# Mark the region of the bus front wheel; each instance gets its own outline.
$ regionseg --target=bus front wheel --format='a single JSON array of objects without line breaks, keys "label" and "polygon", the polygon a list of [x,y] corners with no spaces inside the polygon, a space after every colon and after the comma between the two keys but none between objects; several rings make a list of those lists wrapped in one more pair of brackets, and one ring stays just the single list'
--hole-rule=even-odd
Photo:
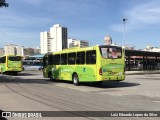
[{"label": "bus front wheel", "polygon": [[77,74],[74,74],[72,80],[74,85],[78,86],[79,84],[79,79]]},{"label": "bus front wheel", "polygon": [[49,73],[49,75],[48,76],[50,81],[53,81],[54,80],[52,74],[53,73]]}]

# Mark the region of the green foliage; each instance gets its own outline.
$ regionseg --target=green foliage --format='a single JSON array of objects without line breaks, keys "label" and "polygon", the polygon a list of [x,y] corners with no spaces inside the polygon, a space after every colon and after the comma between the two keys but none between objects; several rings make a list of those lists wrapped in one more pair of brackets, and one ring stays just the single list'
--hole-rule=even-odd
[{"label": "green foliage", "polygon": [[0,0],[0,7],[8,7],[9,6],[8,2],[7,4],[5,0]]}]

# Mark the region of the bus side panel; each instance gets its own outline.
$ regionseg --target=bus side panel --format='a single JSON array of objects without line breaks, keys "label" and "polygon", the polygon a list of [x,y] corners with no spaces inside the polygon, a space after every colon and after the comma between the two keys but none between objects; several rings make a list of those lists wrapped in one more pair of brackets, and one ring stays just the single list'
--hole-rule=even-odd
[{"label": "bus side panel", "polygon": [[101,75],[100,74],[100,69],[102,66],[102,59],[101,54],[99,50],[99,47],[95,48],[97,49],[97,56],[96,60],[97,58],[96,65],[97,65],[96,68],[96,74],[97,72],[96,77],[97,81],[103,81],[103,79]]},{"label": "bus side panel", "polygon": [[74,71],[74,66],[70,65],[60,65],[62,66],[58,66],[55,73],[56,78],[62,80],[67,80],[72,81],[72,75]]},{"label": "bus side panel", "polygon": [[0,67],[1,65],[1,70],[0,70],[2,73],[6,72],[6,63],[1,63]]},{"label": "bus side panel", "polygon": [[54,73],[56,79],[65,80],[67,80],[72,81],[72,77],[73,73],[76,73],[78,75],[80,83],[81,82],[90,82],[94,81],[92,82],[96,81],[96,65],[78,65],[74,66],[70,65],[56,65],[56,71]]},{"label": "bus side panel", "polygon": [[77,65],[75,69],[75,71],[78,75],[80,83],[81,82],[92,82],[96,81],[96,65],[83,65],[85,66],[81,65],[82,66]]},{"label": "bus side panel", "polygon": [[60,65],[56,65],[55,67],[54,76],[56,80],[57,78],[57,80],[61,78],[60,75],[61,71],[60,73]]},{"label": "bus side panel", "polygon": [[49,72],[52,72],[53,75],[54,73],[53,74],[52,68],[55,66],[51,65],[47,65],[49,66],[43,68],[43,76],[44,78],[48,78],[49,76],[48,77]]}]

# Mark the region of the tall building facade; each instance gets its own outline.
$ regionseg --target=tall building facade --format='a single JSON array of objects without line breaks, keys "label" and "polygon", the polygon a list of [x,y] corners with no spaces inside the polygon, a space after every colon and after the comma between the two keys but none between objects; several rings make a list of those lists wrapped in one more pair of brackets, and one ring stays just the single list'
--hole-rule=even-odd
[{"label": "tall building facade", "polygon": [[68,48],[75,47],[88,47],[89,46],[89,42],[86,40],[78,40],[70,38],[68,40]]},{"label": "tall building facade", "polygon": [[50,32],[41,32],[40,35],[40,42],[41,50],[41,54],[46,54],[44,53],[51,52],[60,51],[66,48],[67,48],[67,40],[68,36],[67,33],[67,29],[66,27],[62,27],[58,24],[54,24],[56,25],[52,25],[54,26],[50,28]]},{"label": "tall building facade", "polygon": [[51,52],[51,45],[52,39],[51,41],[50,33],[46,31],[45,32],[41,32],[40,35],[40,44],[41,54],[44,54],[48,52]]},{"label": "tall building facade", "polygon": [[0,56],[2,56],[6,53],[4,53],[4,49],[2,48],[0,48]]},{"label": "tall building facade", "polygon": [[23,56],[24,55],[23,48],[24,47],[12,44],[7,44],[9,45],[5,45],[4,49],[5,51],[5,55],[11,54],[12,55],[18,55]]}]

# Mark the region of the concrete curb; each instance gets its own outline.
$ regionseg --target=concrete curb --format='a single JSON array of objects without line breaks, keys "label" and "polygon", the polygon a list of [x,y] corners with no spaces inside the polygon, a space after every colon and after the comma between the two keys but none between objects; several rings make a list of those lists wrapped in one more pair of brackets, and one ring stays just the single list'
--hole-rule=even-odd
[{"label": "concrete curb", "polygon": [[152,71],[126,71],[125,74],[128,75],[134,75],[147,74],[160,74],[160,70],[156,70]]}]

